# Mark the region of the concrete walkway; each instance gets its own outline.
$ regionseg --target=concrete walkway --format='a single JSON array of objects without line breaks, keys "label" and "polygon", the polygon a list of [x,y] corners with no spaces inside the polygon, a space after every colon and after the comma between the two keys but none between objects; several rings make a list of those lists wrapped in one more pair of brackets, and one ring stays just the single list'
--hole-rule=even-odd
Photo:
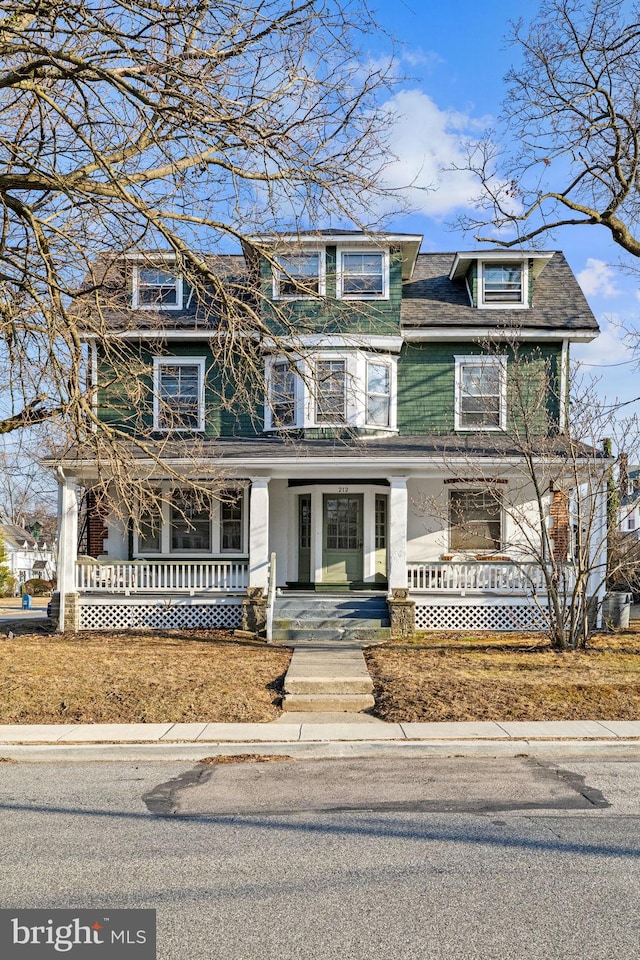
[{"label": "concrete walkway", "polygon": [[361,645],[342,641],[310,642],[294,646],[289,667],[284,680],[284,691],[283,710],[287,715],[293,711],[305,713],[345,712],[358,715],[361,711],[374,707],[373,684],[362,651]]},{"label": "concrete walkway", "polygon": [[320,714],[317,721],[288,722],[283,718],[271,723],[205,723],[0,725],[0,759],[31,760],[135,759],[196,760],[216,755],[275,754],[298,757],[395,756],[435,757],[441,756],[478,757],[613,755],[640,758],[640,721],[592,721],[417,723],[389,723],[353,718],[348,722],[326,722]]}]

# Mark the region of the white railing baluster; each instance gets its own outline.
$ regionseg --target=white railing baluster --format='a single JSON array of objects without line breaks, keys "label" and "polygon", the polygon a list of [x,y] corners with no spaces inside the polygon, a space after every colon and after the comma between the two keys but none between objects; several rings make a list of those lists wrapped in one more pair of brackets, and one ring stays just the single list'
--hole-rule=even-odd
[{"label": "white railing baluster", "polygon": [[156,560],[107,562],[82,560],[76,563],[76,587],[79,592],[130,593],[214,592],[218,593],[241,592],[245,589],[248,581],[248,563],[244,561],[174,561]]},{"label": "white railing baluster", "polygon": [[[519,595],[531,593],[546,594],[546,584],[544,571],[538,563],[507,563],[488,560],[486,561],[452,561],[437,563],[425,562],[411,563],[407,565],[407,585],[411,591],[456,594],[464,591],[484,593],[489,592],[501,595]],[[573,567],[569,564],[565,564],[561,572],[564,585],[567,592],[573,588],[575,577]]]}]

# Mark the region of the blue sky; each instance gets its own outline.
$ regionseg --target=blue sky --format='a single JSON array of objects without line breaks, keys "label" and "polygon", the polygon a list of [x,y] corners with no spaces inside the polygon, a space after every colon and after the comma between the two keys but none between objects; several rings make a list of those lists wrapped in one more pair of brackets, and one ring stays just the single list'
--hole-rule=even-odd
[{"label": "blue sky", "polygon": [[[389,173],[395,186],[405,182],[409,172],[431,190],[413,190],[410,199],[418,211],[409,216],[394,217],[388,227],[424,234],[424,250],[474,249],[473,238],[452,230],[450,222],[477,190],[465,175],[441,171],[456,156],[462,138],[478,136],[497,119],[505,91],[503,77],[511,65],[517,63],[519,52],[506,41],[509,19],[529,19],[539,5],[533,0],[489,0],[481,5],[475,0],[459,0],[453,5],[434,0],[372,0],[377,22],[399,41],[399,73],[404,77],[390,105],[396,120],[393,141],[398,160]],[[598,392],[610,403],[625,402],[640,395],[640,378],[619,324],[640,331],[639,279],[621,269],[622,253],[608,238],[606,230],[595,227],[566,228],[547,238],[548,249],[562,249],[579,280],[603,332],[593,344],[573,346],[572,356],[584,365],[584,371],[599,377]],[[623,407],[623,414],[640,413],[640,402]]]}]

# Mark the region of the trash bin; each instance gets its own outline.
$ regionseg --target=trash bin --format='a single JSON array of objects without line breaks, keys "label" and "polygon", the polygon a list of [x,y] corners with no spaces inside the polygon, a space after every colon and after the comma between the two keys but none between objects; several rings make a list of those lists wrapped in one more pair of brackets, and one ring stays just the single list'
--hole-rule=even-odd
[{"label": "trash bin", "polygon": [[626,592],[619,592],[615,591],[608,594],[605,601],[603,613],[605,624],[610,627],[617,627],[628,628],[630,621],[630,614],[632,595]]},{"label": "trash bin", "polygon": [[26,610],[30,610],[32,607],[32,598],[30,594],[25,593],[22,598],[22,609]]}]

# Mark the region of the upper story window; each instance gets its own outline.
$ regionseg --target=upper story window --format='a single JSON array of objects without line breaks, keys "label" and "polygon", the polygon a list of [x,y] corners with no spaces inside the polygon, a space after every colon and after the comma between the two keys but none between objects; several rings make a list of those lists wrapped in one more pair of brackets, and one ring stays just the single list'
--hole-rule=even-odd
[{"label": "upper story window", "polygon": [[347,425],[356,428],[381,431],[397,429],[396,395],[397,389],[397,357],[387,354],[382,355],[356,350],[346,350],[338,352],[323,351],[295,359],[280,357],[269,357],[266,362],[265,430],[294,429]]},{"label": "upper story window", "polygon": [[370,425],[384,427],[390,427],[391,399],[391,369],[389,364],[370,360],[367,365],[366,423]]},{"label": "upper story window", "polygon": [[297,419],[297,387],[299,379],[296,366],[288,360],[276,361],[271,367],[270,388],[270,406],[272,426],[285,428],[295,426]]},{"label": "upper story window", "polygon": [[521,261],[482,261],[481,266],[481,288],[480,305],[496,307],[527,306],[526,287],[526,264]]},{"label": "upper story window", "polygon": [[199,431],[204,430],[204,377],[205,363],[204,358],[154,358],[154,430]]},{"label": "upper story window", "polygon": [[313,253],[298,253],[285,256],[280,256],[276,259],[281,269],[274,269],[274,287],[273,294],[275,299],[303,299],[323,295],[325,291],[325,262],[324,251]]},{"label": "upper story window", "polygon": [[315,419],[318,424],[346,424],[346,360],[342,359],[331,360],[320,360],[316,361],[315,398]]},{"label": "upper story window", "polygon": [[132,304],[134,308],[143,309],[170,310],[177,310],[182,308],[182,278],[166,267],[146,265],[136,265],[134,269]]},{"label": "upper story window", "polygon": [[455,430],[504,430],[506,426],[506,357],[467,356],[455,358],[456,365]]},{"label": "upper story window", "polygon": [[360,252],[340,251],[337,275],[337,296],[346,299],[386,299],[388,295],[388,255],[383,251]]}]

